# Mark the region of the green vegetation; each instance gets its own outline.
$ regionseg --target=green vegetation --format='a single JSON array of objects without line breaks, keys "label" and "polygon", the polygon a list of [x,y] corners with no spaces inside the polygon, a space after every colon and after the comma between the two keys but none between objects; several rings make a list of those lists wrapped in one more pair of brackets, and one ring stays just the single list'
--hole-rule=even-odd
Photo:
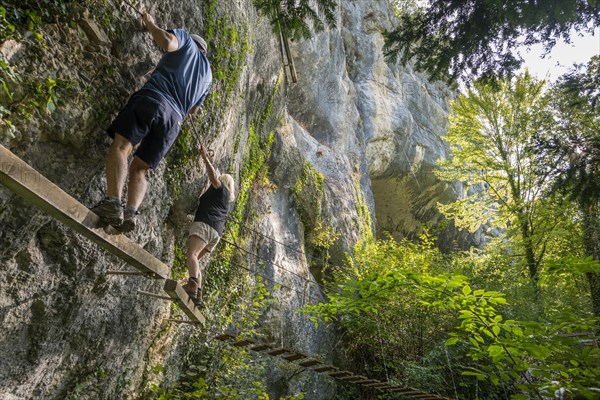
[{"label": "green vegetation", "polygon": [[[358,228],[360,235],[359,242],[369,242],[373,240],[373,232],[372,227],[371,214],[367,204],[366,203],[362,191],[360,181],[360,175],[356,173],[353,177],[354,183],[354,188],[355,198],[357,199],[356,208],[358,215]],[[358,167],[355,168],[358,170]]]},{"label": "green vegetation", "polygon": [[224,12],[217,7],[219,3],[215,0],[211,0],[205,7],[205,16],[206,24],[203,28],[203,35],[208,45],[208,54],[213,75],[213,83],[210,94],[202,106],[199,119],[201,131],[206,135],[208,143],[217,136],[223,123],[223,117],[226,113],[233,97],[234,92],[246,63],[246,59],[252,51],[248,36],[248,21],[241,23],[231,23]]},{"label": "green vegetation", "polygon": [[292,198],[295,206],[299,213],[305,229],[305,234],[309,235],[321,221],[322,215],[323,188],[324,176],[312,167],[310,163],[306,161],[301,175],[296,182],[292,190]]},{"label": "green vegetation", "polygon": [[[542,322],[513,319],[516,315],[528,312],[525,305],[509,305],[506,296],[495,290],[486,290],[485,286],[512,286],[509,276],[500,272],[501,278],[495,277],[498,259],[491,258],[486,254],[464,254],[444,255],[432,246],[433,241],[425,235],[420,243],[385,241],[361,243],[354,248],[353,253],[330,286],[329,302],[305,308],[316,323],[334,321],[343,327],[349,337],[347,349],[353,357],[354,364],[364,369],[356,372],[385,379],[387,375],[392,382],[402,383],[460,398],[475,398],[474,393],[479,392],[479,398],[537,398],[541,395],[550,395],[560,387],[567,388],[571,393],[589,396],[600,374],[597,362],[600,352],[572,333],[593,331],[594,320],[587,317],[576,318],[568,313],[562,313]],[[473,268],[486,272],[489,278],[469,280]],[[420,374],[409,374],[417,368]],[[431,378],[420,379],[422,373]],[[577,292],[571,287],[570,294]]]},{"label": "green vegetation", "polygon": [[[0,130],[11,139],[17,131],[28,132],[26,125],[34,118],[43,119],[53,113],[59,107],[63,106],[67,98],[71,99],[79,94],[78,89],[87,85],[54,71],[55,68],[44,69],[24,67],[18,64],[14,65],[7,59],[1,59],[0,64]],[[15,42],[12,46],[20,46],[19,42],[26,40],[26,47],[30,57],[37,57],[42,60],[48,55],[55,57],[46,43],[48,31],[67,23],[76,24],[72,21],[78,17],[78,10],[87,7],[95,14],[106,14],[105,5],[100,3],[90,5],[81,1],[53,0],[27,1],[4,1],[0,7],[0,41],[11,40]]]},{"label": "green vegetation", "polygon": [[[311,2],[304,0],[299,1],[291,0],[253,0],[253,4],[261,14],[269,19],[275,33],[282,32],[286,37],[294,39],[307,39],[312,36],[311,27],[317,32],[323,31],[326,26],[331,27],[335,27],[335,20],[336,2],[332,0],[318,0]],[[310,5],[316,4],[316,10]]]},{"label": "green vegetation", "polygon": [[580,66],[550,87],[524,73],[511,80],[477,81],[452,103],[451,127],[446,138],[451,150],[448,158],[439,162],[438,178],[463,182],[464,195],[454,202],[438,206],[458,227],[487,234],[487,244],[480,249],[444,254],[434,247],[435,238],[425,234],[417,242],[361,238],[341,268],[332,269],[332,279],[328,283],[328,302],[304,308],[316,324],[333,322],[343,329],[352,364],[360,368],[357,372],[462,399],[519,399],[552,397],[557,390],[565,391],[568,398],[596,398],[600,373],[597,335],[600,318],[600,236],[598,227],[600,144],[597,137],[600,130],[596,85],[599,58],[593,58],[586,68]]},{"label": "green vegetation", "polygon": [[[219,11],[217,7],[217,1],[213,0],[206,5],[204,36],[209,48],[209,58],[213,75],[213,83],[209,95],[201,107],[198,117],[188,120],[187,124],[197,123],[196,130],[203,136],[202,144],[208,144],[216,138],[222,127],[230,105],[247,57],[251,50],[247,32],[247,21],[240,27],[230,22],[225,13]],[[197,148],[201,138],[195,137],[193,128],[184,126],[167,158],[169,168],[167,174],[174,198],[179,196],[186,169],[197,159]]]}]

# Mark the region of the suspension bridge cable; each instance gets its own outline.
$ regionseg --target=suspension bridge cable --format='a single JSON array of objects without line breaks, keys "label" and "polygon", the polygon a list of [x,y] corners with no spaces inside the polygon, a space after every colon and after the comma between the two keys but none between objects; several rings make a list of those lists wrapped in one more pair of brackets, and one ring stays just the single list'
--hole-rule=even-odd
[{"label": "suspension bridge cable", "polygon": [[[272,260],[268,259],[242,247],[236,243],[228,240],[221,239],[226,243],[252,257],[266,262],[280,269],[296,276],[306,283],[315,283],[325,294],[331,292],[342,295],[343,291],[334,287],[327,289],[316,280],[312,280],[286,268]],[[381,354],[383,366],[387,378],[389,378],[383,347],[383,340],[379,322],[365,315],[359,314],[354,314],[353,317],[364,322],[367,321],[377,326],[377,335],[381,348]],[[252,228],[243,223],[239,222],[239,224],[248,230],[257,234],[271,241],[282,245],[293,250],[299,254],[306,256],[305,253],[291,246]],[[254,273],[270,281],[275,282],[279,285],[304,296],[306,296],[305,292],[280,283],[275,280],[266,277],[257,273],[236,263],[242,268],[252,273]],[[307,298],[314,300],[318,303],[322,302],[322,299],[317,298],[308,294]]]},{"label": "suspension bridge cable", "polygon": [[[328,289],[315,280],[312,280],[286,268],[275,262],[243,248],[236,243],[225,239],[222,239],[223,242],[228,244],[240,250],[256,259],[259,259],[268,263],[280,269],[296,276],[300,278],[305,283],[313,284],[319,287],[325,294],[328,292],[333,292],[342,296],[343,292],[332,288]],[[318,301],[321,302],[321,300]]]},{"label": "suspension bridge cable", "polygon": [[254,257],[270,263],[279,268],[293,275],[295,275],[305,281],[312,282],[310,279],[303,276],[296,272],[289,270],[275,262],[243,248],[236,243],[237,242],[230,241],[226,239],[222,239],[222,241],[240,250],[245,253]]},{"label": "suspension bridge cable", "polygon": [[250,231],[268,239],[285,247],[286,247],[295,252],[304,255],[308,259],[312,261],[319,261],[323,263],[327,261],[325,257],[317,257],[313,255],[307,255],[304,251],[300,249],[300,245],[294,246],[296,245],[291,245],[280,241],[259,231],[240,221],[232,218],[228,219],[238,225],[244,229]]}]

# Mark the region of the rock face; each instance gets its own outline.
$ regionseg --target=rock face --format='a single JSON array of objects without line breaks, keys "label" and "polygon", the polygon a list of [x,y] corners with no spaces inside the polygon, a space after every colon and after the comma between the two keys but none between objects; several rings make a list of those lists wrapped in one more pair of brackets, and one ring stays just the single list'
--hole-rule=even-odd
[{"label": "rock face", "polygon": [[[393,23],[387,1],[341,2],[336,28],[291,46],[299,76],[298,84],[290,84],[283,73],[278,40],[265,19],[256,15],[250,1],[201,2],[161,1],[156,20],[205,34],[209,43],[217,93],[204,104],[199,123],[203,142],[215,151],[214,164],[237,177],[236,215],[243,221],[237,228],[236,262],[251,271],[241,270],[254,284],[259,273],[278,301],[262,311],[260,324],[264,338],[332,362],[331,354],[338,337],[333,327],[316,326],[296,309],[323,299],[317,272],[319,263],[310,258],[320,254],[315,232],[326,228],[338,234],[330,251],[335,263],[359,238],[388,231],[398,238],[418,234],[421,223],[436,222],[435,202],[453,198],[453,190],[437,182],[431,171],[446,149],[441,139],[446,129],[449,90],[406,67],[388,63],[382,58],[383,31]],[[147,396],[152,367],[160,364],[169,368],[162,376],[165,382],[177,380],[189,359],[188,343],[197,335],[193,328],[174,325],[165,320],[174,313],[167,303],[138,295],[137,290],[160,292],[162,283],[142,278],[105,275],[107,270],[128,269],[125,264],[1,187],[0,192],[0,320],[4,329],[0,341],[0,397],[7,399],[131,399]],[[43,24],[43,43],[34,37],[5,41],[0,47],[3,56],[18,73],[42,85],[33,96],[22,82],[11,85],[12,99],[2,98],[11,114],[3,113],[4,123],[0,124],[1,143],[84,204],[92,206],[104,196],[104,162],[110,142],[103,131],[130,94],[140,87],[161,55],[130,9],[97,4],[88,12],[74,10],[78,24]],[[194,136],[186,130],[168,158],[149,177],[150,190],[141,208],[141,225],[130,237],[173,268],[173,276],[183,276],[180,253],[185,250],[185,232],[198,195],[208,182],[203,170],[193,159]],[[262,374],[268,392],[274,397],[304,393],[311,399],[332,399],[336,389],[330,379],[306,372],[297,377],[271,362]],[[206,340],[228,326],[219,321],[220,308],[205,308],[210,323],[203,334]],[[207,275],[227,274],[212,263]],[[210,294],[208,301],[222,301],[222,294]],[[458,237],[450,232],[443,239],[448,242]]]}]

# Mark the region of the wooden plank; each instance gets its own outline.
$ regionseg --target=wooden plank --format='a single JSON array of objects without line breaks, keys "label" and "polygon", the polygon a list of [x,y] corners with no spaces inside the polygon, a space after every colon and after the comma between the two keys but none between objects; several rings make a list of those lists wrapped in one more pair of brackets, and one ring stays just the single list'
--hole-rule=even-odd
[{"label": "wooden plank", "polygon": [[282,358],[288,361],[293,361],[304,358],[307,358],[307,356],[303,354],[299,353],[292,353],[294,354],[283,356],[282,357]]},{"label": "wooden plank", "polygon": [[354,374],[350,371],[341,371],[337,372],[333,372],[328,374],[330,376],[334,378],[338,378],[340,377],[353,375]]},{"label": "wooden plank", "polygon": [[369,379],[365,381],[355,382],[358,384],[360,384],[364,386],[369,387],[367,386],[371,384],[375,384],[382,383],[379,380],[373,379]]},{"label": "wooden plank", "polygon": [[397,385],[396,386],[396,387],[392,389],[388,390],[391,392],[399,392],[408,391],[412,391],[415,390],[407,386]]},{"label": "wooden plank", "polygon": [[272,346],[268,344],[260,344],[250,348],[250,350],[258,352],[261,352],[267,350],[273,349],[273,346]]},{"label": "wooden plank", "polygon": [[395,388],[389,390],[390,392],[397,393],[405,395],[422,395],[425,393],[420,391],[419,391],[409,388]]},{"label": "wooden plank", "polygon": [[306,368],[311,367],[317,365],[321,365],[322,363],[321,361],[314,359],[310,359],[299,363],[297,364],[299,365]]},{"label": "wooden plank", "polygon": [[231,343],[232,346],[239,347],[243,347],[247,346],[251,344],[255,344],[255,341],[246,339],[244,339]]},{"label": "wooden plank", "polygon": [[344,381],[354,383],[357,381],[364,380],[368,379],[366,377],[359,375],[353,375],[355,376],[342,377],[338,379]]},{"label": "wooden plank", "polygon": [[389,389],[394,388],[397,386],[395,385],[386,384],[386,385],[378,387],[376,387],[374,388],[378,390],[387,391]]},{"label": "wooden plank", "polygon": [[216,340],[224,341],[228,341],[234,339],[236,339],[236,336],[228,333],[226,333],[215,337]]},{"label": "wooden plank", "polygon": [[314,368],[312,369],[316,372],[324,372],[333,370],[337,370],[339,369],[335,367],[330,365],[325,365],[325,366]]},{"label": "wooden plank", "polygon": [[288,349],[282,348],[278,348],[268,352],[266,353],[272,356],[275,356],[287,353],[291,353],[290,352]]},{"label": "wooden plank", "polygon": [[166,279],[169,273],[169,267],[164,264],[133,241],[111,228],[114,235],[105,232],[103,228],[99,226],[99,218],[85,206],[61,189],[7,149],[0,145],[0,182],[9,189],[45,212],[89,239],[116,256],[122,259],[137,269],[145,273],[151,274],[153,278]]},{"label": "wooden plank", "polygon": [[374,388],[382,387],[384,386],[388,386],[390,385],[386,382],[380,382],[376,383],[370,384],[365,385],[365,387]]},{"label": "wooden plank", "polygon": [[167,279],[165,282],[164,289],[171,298],[182,310],[186,314],[190,320],[203,324],[205,323],[205,319],[183,288],[183,287],[173,280]]}]

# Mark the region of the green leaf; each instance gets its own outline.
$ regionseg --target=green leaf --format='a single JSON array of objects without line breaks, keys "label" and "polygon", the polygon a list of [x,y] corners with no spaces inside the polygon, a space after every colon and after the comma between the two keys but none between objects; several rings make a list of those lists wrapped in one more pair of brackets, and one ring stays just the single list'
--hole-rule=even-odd
[{"label": "green leaf", "polygon": [[464,296],[468,296],[471,292],[471,289],[469,285],[465,285],[464,287],[463,285],[462,292]]},{"label": "green leaf", "polygon": [[466,376],[474,376],[480,381],[481,381],[485,380],[485,376],[483,373],[470,371],[463,371],[461,374],[461,375]]}]

